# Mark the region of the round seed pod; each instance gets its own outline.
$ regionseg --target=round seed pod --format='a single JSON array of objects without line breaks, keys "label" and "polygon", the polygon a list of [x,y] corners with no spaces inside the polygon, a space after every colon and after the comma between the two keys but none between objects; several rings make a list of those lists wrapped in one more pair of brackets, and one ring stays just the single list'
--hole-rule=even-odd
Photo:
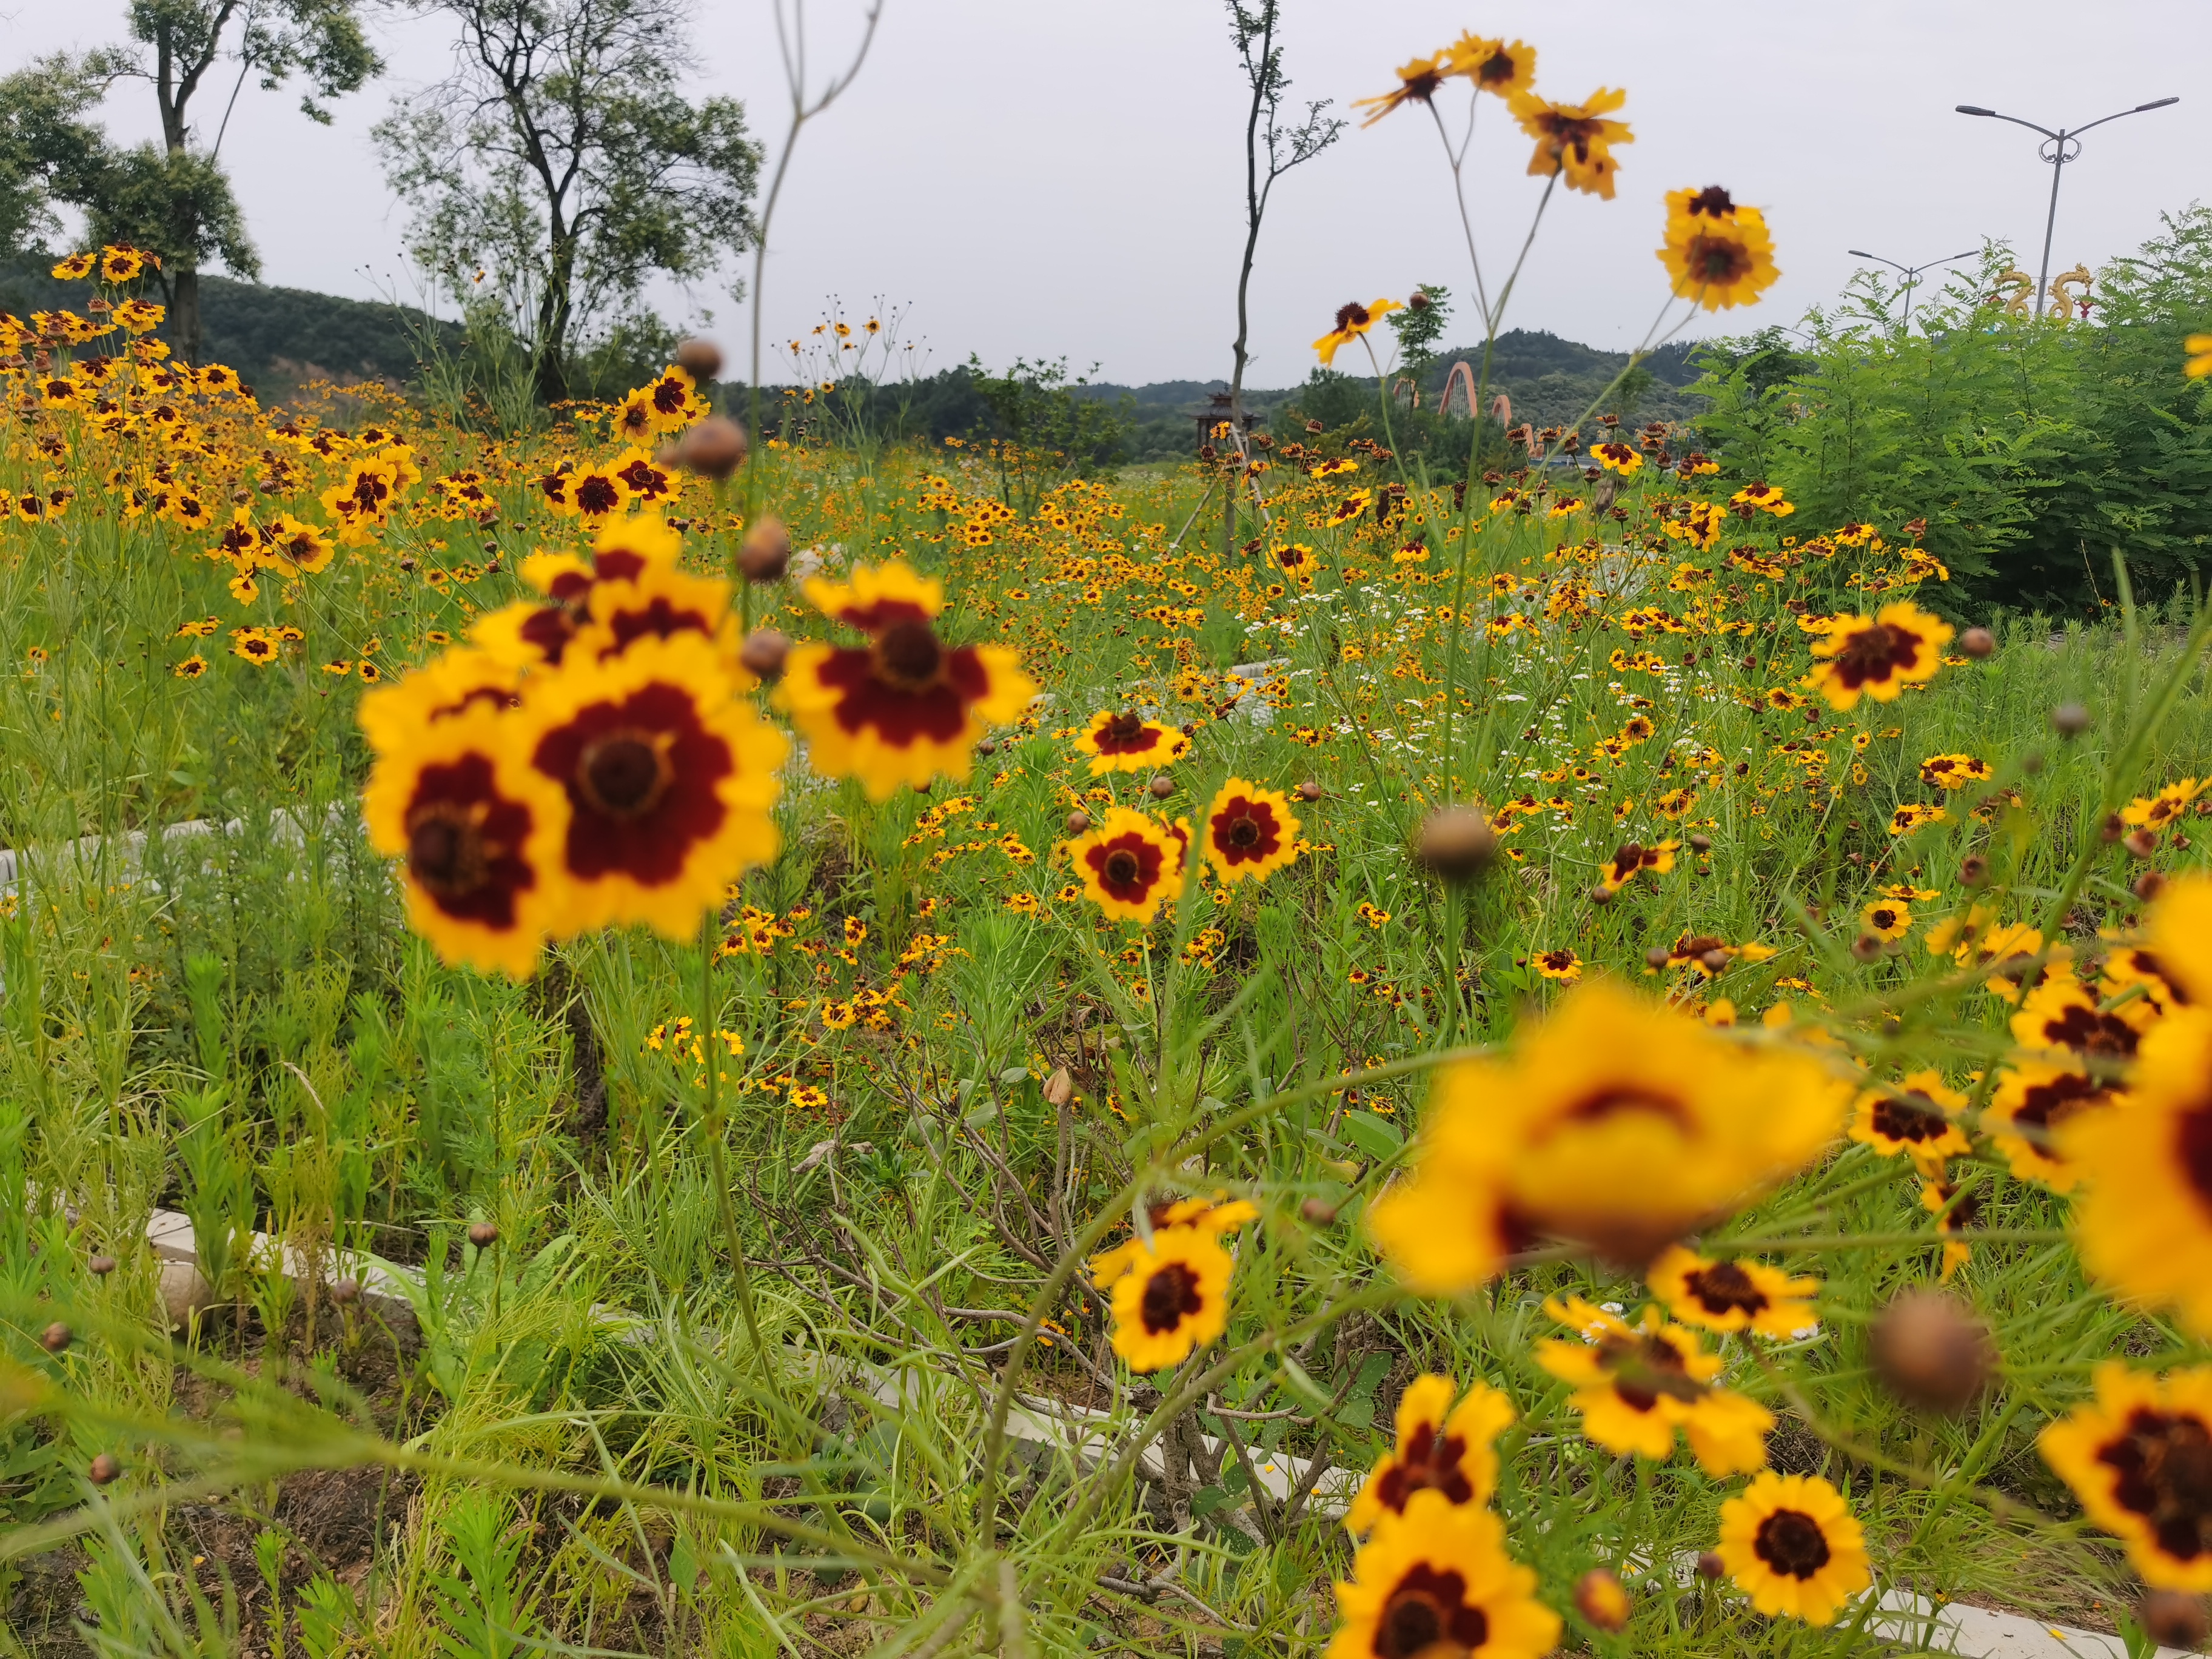
[{"label": "round seed pod", "polygon": [[712,380],[719,376],[723,365],[723,354],[716,342],[700,337],[692,337],[681,341],[674,354],[673,362],[699,381]]},{"label": "round seed pod", "polygon": [[1959,637],[1958,644],[1962,653],[1976,660],[1985,659],[1993,654],[1996,647],[1996,642],[1991,632],[1985,628],[1977,626],[1966,629]]},{"label": "round seed pod", "polygon": [[42,1347],[50,1353],[59,1353],[68,1349],[73,1342],[73,1334],[68,1324],[55,1321],[43,1330],[40,1340]]},{"label": "round seed pod", "polygon": [[495,1224],[489,1221],[479,1221],[471,1224],[467,1231],[467,1237],[470,1243],[479,1250],[486,1249],[496,1243],[499,1237],[499,1230]]},{"label": "round seed pod", "polygon": [[95,1486],[105,1486],[118,1478],[124,1470],[119,1460],[111,1454],[103,1452],[93,1457],[87,1469],[87,1476]]},{"label": "round seed pod", "polygon": [[1069,812],[1065,826],[1066,836],[1072,839],[1087,833],[1091,825],[1091,820],[1086,812],[1079,810]]},{"label": "round seed pod", "polygon": [[1165,775],[1158,775],[1152,779],[1149,787],[1150,793],[1157,799],[1165,800],[1174,794],[1176,787],[1172,779]]},{"label": "round seed pod", "polygon": [[1988,1325],[1966,1302],[1947,1291],[1919,1288],[1901,1291],[1878,1315],[1870,1333],[1876,1371],[1893,1393],[1914,1407],[1948,1415],[1963,1411],[1987,1386],[1998,1358]]},{"label": "round seed pod", "polygon": [[749,445],[744,428],[727,418],[714,415],[700,422],[686,431],[675,447],[675,462],[691,471],[715,480],[726,479],[747,458]]},{"label": "round seed pod", "polygon": [[1429,872],[1449,884],[1473,880],[1488,868],[1498,854],[1498,838],[1484,810],[1469,805],[1437,808],[1423,822],[1417,848],[1418,860]]},{"label": "round seed pod", "polygon": [[743,666],[763,682],[772,682],[780,678],[784,671],[791,643],[787,636],[775,629],[760,629],[748,635],[740,649],[739,660]]},{"label": "round seed pod", "polygon": [[2064,703],[2055,708],[2049,717],[2051,726],[2062,737],[2073,738],[2087,731],[2093,722],[2089,711],[2083,705],[2077,703]]},{"label": "round seed pod", "polygon": [[781,520],[768,514],[750,527],[738,553],[738,565],[748,580],[758,584],[781,580],[788,568],[792,549],[789,533]]}]

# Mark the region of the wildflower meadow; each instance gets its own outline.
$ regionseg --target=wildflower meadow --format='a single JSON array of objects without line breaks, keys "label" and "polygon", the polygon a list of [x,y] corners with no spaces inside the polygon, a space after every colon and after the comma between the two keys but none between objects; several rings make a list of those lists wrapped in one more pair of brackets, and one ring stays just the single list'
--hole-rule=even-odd
[{"label": "wildflower meadow", "polygon": [[[1398,290],[1315,319],[1316,362],[1360,381],[1356,416],[1245,422],[1237,398],[1180,462],[1098,466],[1032,433],[916,442],[872,419],[896,319],[839,313],[811,342],[690,338],[617,392],[534,406],[328,385],[266,408],[229,368],[170,347],[157,252],[107,240],[50,261],[70,304],[0,324],[0,1583],[14,1652],[117,1655],[1323,1655],[1330,1659],[1920,1652],[1960,1602],[2106,1633],[2131,1655],[2201,1641],[2212,1569],[2212,727],[2200,590],[2092,550],[2101,605],[2068,614],[1972,599],[1946,567],[1947,495],[1886,521],[1826,522],[1692,422],[1516,422],[1479,358],[1455,419],[1403,397],[1391,353],[1430,295]],[[1657,317],[1626,369],[1684,331],[1735,329],[1790,250],[1723,185],[1638,176],[1626,92],[1555,101],[1528,44],[1471,34],[1395,70],[1352,118],[1438,125],[1437,199],[1468,226],[1465,289],[1494,343],[1528,247],[1569,193],[1603,204]],[[1979,351],[2048,351],[2098,320],[1984,306],[1966,294]],[[1468,197],[1468,143],[1527,157],[1525,194]],[[2205,398],[2212,338],[2174,338],[2156,396]]]}]

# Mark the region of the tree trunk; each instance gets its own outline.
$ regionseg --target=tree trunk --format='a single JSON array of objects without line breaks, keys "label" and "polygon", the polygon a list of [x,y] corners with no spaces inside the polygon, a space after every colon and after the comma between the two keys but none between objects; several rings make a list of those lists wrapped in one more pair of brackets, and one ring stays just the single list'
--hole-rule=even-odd
[{"label": "tree trunk", "polygon": [[203,331],[198,271],[193,264],[179,259],[173,275],[173,295],[170,321],[177,355],[193,368],[200,367],[203,349]]},{"label": "tree trunk", "polygon": [[576,256],[576,242],[556,217],[552,228],[552,245],[549,252],[547,286],[540,303],[534,349],[534,376],[540,401],[549,406],[569,398],[571,392],[566,356],[566,334],[571,320],[570,295]]}]

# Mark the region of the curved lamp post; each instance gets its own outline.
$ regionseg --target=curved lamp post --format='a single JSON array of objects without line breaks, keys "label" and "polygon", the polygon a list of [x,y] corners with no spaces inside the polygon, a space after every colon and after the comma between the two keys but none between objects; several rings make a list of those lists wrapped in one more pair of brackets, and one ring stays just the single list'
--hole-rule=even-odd
[{"label": "curved lamp post", "polygon": [[1865,251],[1854,249],[1846,251],[1853,257],[1872,260],[1891,266],[1905,273],[1906,300],[1905,322],[1909,327],[1910,315],[1917,281],[1921,273],[1972,256],[1979,249],[1971,249],[1960,254],[1916,265],[1907,265]]},{"label": "curved lamp post", "polygon": [[2025,126],[2045,136],[2039,150],[2040,158],[2053,167],[2052,188],[2046,222],[2046,234],[2036,293],[2036,308],[2039,313],[2044,308],[2058,190],[2063,167],[2078,157],[2081,149],[2078,135],[2112,120],[2179,103],[2177,95],[2141,104],[2074,129],[2051,130],[2037,124],[1980,106],[1961,104],[1955,106],[1957,112],[1974,117],[2001,119]]}]

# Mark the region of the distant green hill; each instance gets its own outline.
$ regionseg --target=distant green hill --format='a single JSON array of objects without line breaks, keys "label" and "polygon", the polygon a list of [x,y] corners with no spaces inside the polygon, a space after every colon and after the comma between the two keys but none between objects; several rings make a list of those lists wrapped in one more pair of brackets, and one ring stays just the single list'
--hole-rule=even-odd
[{"label": "distant green hill", "polygon": [[[457,344],[459,330],[410,307],[353,300],[313,291],[243,283],[217,276],[204,276],[201,283],[206,358],[234,368],[265,404],[281,402],[307,381],[409,383],[416,374],[419,340],[432,331]],[[89,291],[87,283],[58,282],[49,276],[50,260],[19,258],[0,265],[0,309],[24,317],[34,310],[69,307],[82,311]]]},{"label": "distant green hill", "polygon": [[[422,342],[430,337],[459,351],[460,330],[410,307],[208,276],[201,279],[208,358],[235,368],[265,404],[280,404],[312,380],[408,386],[416,376]],[[1547,331],[1515,330],[1500,337],[1493,356],[1490,387],[1511,398],[1516,417],[1539,425],[1563,423],[1582,412],[1626,360],[1626,354],[1584,346]],[[1176,380],[1138,385],[1094,383],[1079,394],[1122,403],[1130,423],[1123,450],[1130,459],[1172,459],[1190,453],[1197,443],[1197,416],[1226,380]],[[984,412],[964,368],[955,368],[904,388],[884,388],[876,400],[902,408],[902,429],[933,438],[970,433]],[[1291,387],[1246,389],[1246,406],[1270,424],[1288,406],[1339,425],[1376,406],[1372,381],[1316,368],[1310,380]],[[1633,419],[1695,419],[1705,401],[1683,393],[1698,373],[1688,362],[1694,343],[1675,343],[1652,355],[1643,366],[1649,381],[1626,412]],[[47,259],[21,258],[0,263],[0,308],[24,317],[33,310],[83,307],[87,287],[52,279]],[[1455,361],[1480,369],[1480,344],[1443,353],[1424,380],[1421,404],[1431,410]]]}]

